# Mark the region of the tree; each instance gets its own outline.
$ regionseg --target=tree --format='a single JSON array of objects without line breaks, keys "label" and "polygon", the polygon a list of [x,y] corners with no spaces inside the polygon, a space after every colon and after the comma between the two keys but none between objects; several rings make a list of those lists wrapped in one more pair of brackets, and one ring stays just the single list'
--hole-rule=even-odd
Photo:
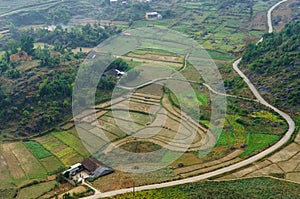
[{"label": "tree", "polygon": [[54,50],[58,52],[64,53],[64,49],[62,44],[59,40],[55,40],[54,43]]},{"label": "tree", "polygon": [[121,71],[125,71],[129,69],[129,65],[121,58],[119,58],[115,59],[107,68],[106,71],[113,69],[117,69]]},{"label": "tree", "polygon": [[5,72],[8,68],[8,63],[6,61],[2,60],[0,60],[0,72]]},{"label": "tree", "polygon": [[18,51],[19,46],[20,48],[20,43],[14,40],[11,41],[5,44],[4,49],[6,51],[10,54],[16,54]]},{"label": "tree", "polygon": [[43,66],[47,66],[49,63],[50,55],[50,51],[46,45],[43,49],[42,49],[39,45],[35,51],[35,56],[39,59],[41,60],[41,65]]},{"label": "tree", "polygon": [[29,54],[27,55],[33,55],[34,49],[34,38],[32,36],[28,36],[24,34],[22,34],[21,37],[21,50],[26,52],[27,53]]},{"label": "tree", "polygon": [[6,72],[7,77],[14,79],[19,78],[21,76],[21,72],[17,69],[11,69]]}]

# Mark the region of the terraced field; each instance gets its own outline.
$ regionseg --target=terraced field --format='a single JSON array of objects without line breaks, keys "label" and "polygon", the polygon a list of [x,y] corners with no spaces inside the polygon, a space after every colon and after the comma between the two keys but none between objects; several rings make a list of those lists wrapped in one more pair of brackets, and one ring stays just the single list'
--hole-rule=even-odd
[{"label": "terraced field", "polygon": [[[240,109],[231,108],[226,116],[225,127],[218,141],[212,132],[208,129],[210,125],[210,91],[200,83],[199,77],[194,75],[192,67],[188,66],[181,73],[193,79],[192,86],[195,90],[195,96],[189,92],[181,92],[175,95],[163,86],[173,84],[178,80],[173,80],[163,83],[153,83],[121,96],[95,106],[95,113],[83,112],[60,126],[63,131],[52,132],[46,135],[23,143],[19,142],[2,144],[0,158],[4,160],[0,167],[3,180],[3,184],[14,183],[25,183],[34,179],[41,179],[56,172],[59,168],[66,167],[81,161],[92,154],[108,157],[120,157],[122,153],[118,154],[118,149],[141,154],[159,150],[168,150],[158,160],[162,164],[171,162],[166,177],[161,179],[162,181],[187,177],[197,175],[233,164],[275,142],[280,136],[275,133],[270,134],[271,128],[266,132],[262,132],[255,134],[248,129],[250,120],[261,121],[264,125],[271,121],[278,132],[284,125],[281,118],[267,110],[261,110],[256,105],[251,113],[239,113]],[[170,65],[175,70],[182,70],[181,58],[164,52],[140,51],[128,54],[127,63],[133,67],[144,65],[143,61],[148,62],[147,67],[160,67]],[[155,163],[151,162],[155,157],[150,155],[145,158],[141,158],[137,164],[112,165],[117,169],[148,166]],[[186,107],[192,109],[202,108],[200,123],[181,110]],[[252,102],[240,99],[229,103],[231,107],[251,107]],[[205,158],[199,158],[199,152],[207,146],[216,142],[218,143]],[[138,182],[140,185],[155,181],[151,179]],[[263,136],[268,138],[266,142],[259,142]],[[113,186],[105,185],[105,190],[110,190]],[[96,180],[95,185],[103,186],[100,182]],[[154,176],[159,175],[160,171],[152,173]],[[129,82],[133,84],[139,84],[145,82]],[[139,57],[137,61],[130,60]],[[246,148],[240,148],[244,143]],[[156,77],[151,76],[148,81]],[[179,156],[178,160],[173,158]],[[249,117],[249,121],[244,118]]]},{"label": "terraced field", "polygon": [[[144,103],[152,103],[152,116],[148,115],[147,116],[147,112],[136,114],[138,113],[132,114],[136,116],[130,118],[133,120],[131,122],[128,118],[126,114],[117,114],[116,123],[109,122],[115,125],[117,124],[123,128],[126,132],[131,132],[130,135],[134,135],[135,139],[131,136],[127,137],[116,142],[112,144],[116,147],[120,146],[133,140],[145,141],[149,141],[162,146],[162,147],[166,147],[175,151],[185,151],[187,143],[193,142],[188,150],[198,150],[201,145],[201,138],[204,137],[204,128],[185,119],[180,117],[180,111],[173,108],[165,94],[162,99],[162,107],[160,104],[160,99],[162,96],[153,96],[147,95],[140,93],[134,93],[132,97],[129,98],[131,102],[143,104]],[[109,146],[105,151],[106,153],[114,149]],[[112,106],[112,109],[119,108],[123,105],[119,105]],[[101,119],[102,123],[105,122],[105,115]],[[120,117],[122,121],[125,121],[125,124],[118,121]],[[141,121],[144,121],[144,126],[140,125],[140,120]],[[194,140],[189,140],[190,137],[194,137]],[[129,110],[131,110],[131,106],[129,106]],[[139,125],[133,125],[138,123]],[[146,120],[146,126],[145,123],[145,118]]]}]

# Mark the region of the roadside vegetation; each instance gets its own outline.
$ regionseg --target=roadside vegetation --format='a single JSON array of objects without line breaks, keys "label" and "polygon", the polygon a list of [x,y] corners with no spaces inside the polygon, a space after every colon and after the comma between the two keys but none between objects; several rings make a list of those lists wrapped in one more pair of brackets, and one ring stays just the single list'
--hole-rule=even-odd
[{"label": "roadside vegetation", "polygon": [[[300,82],[299,78],[300,74],[300,50],[299,52],[300,44],[299,32],[300,30],[300,22],[296,22],[287,25],[283,30],[278,33],[265,34],[264,39],[259,45],[251,44],[248,45],[242,59],[241,66],[244,71],[250,74],[251,79],[265,98],[276,106],[288,111],[292,115],[300,112],[299,106],[300,102],[299,96]],[[274,84],[274,82],[280,82],[280,84]]]},{"label": "roadside vegetation", "polygon": [[219,182],[215,181],[207,181],[188,184],[165,188],[138,192],[121,195],[116,196],[111,198],[120,199],[128,199],[134,197],[149,199],[154,198],[163,198],[167,199],[176,198],[182,199],[203,198],[254,198],[258,199],[271,198],[296,198],[300,195],[299,188],[299,184],[295,183],[268,178],[263,177],[261,178],[255,178],[245,179],[230,181],[223,181]]}]

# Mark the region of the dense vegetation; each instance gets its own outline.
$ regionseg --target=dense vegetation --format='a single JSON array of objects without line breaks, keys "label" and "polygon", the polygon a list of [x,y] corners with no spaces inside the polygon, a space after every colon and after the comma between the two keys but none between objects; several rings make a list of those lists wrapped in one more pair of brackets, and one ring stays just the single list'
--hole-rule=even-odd
[{"label": "dense vegetation", "polygon": [[64,48],[68,47],[72,48],[81,47],[95,47],[101,42],[106,39],[111,35],[121,31],[119,29],[117,32],[116,28],[108,27],[105,28],[96,23],[93,26],[89,23],[84,26],[68,28],[63,29],[63,26],[56,26],[55,30],[51,31],[47,29],[42,29],[42,28],[35,30],[31,29],[25,34],[34,36],[37,38],[37,42],[41,42],[56,46],[55,47],[55,50],[61,52]]},{"label": "dense vegetation", "polygon": [[[249,44],[243,56],[242,63],[241,63],[244,70],[250,73],[249,76],[267,99],[277,106],[281,107],[293,113],[296,111],[300,111],[299,107],[300,101],[299,97],[300,93],[300,34],[300,21],[293,23],[286,26],[281,32],[277,33],[265,34],[263,42],[257,45],[253,44]],[[274,82],[279,82],[275,84]]]},{"label": "dense vegetation", "polygon": [[[17,31],[13,34],[13,38],[3,48],[3,52],[0,56],[0,70],[1,80],[0,101],[1,109],[0,113],[1,129],[9,132],[8,129],[15,132],[20,136],[25,136],[44,131],[50,127],[54,127],[58,123],[70,116],[71,112],[71,99],[73,87],[78,67],[87,54],[81,51],[81,47],[92,47],[97,45],[110,36],[117,33],[117,29],[108,27],[104,28],[96,24],[92,25],[88,24],[84,26],[79,26],[69,29],[64,29],[58,25],[55,30],[51,31],[44,29],[31,29],[23,31]],[[117,79],[113,78],[106,78],[112,81],[102,80],[99,84],[99,89],[108,91],[109,93]],[[128,66],[123,60],[116,60],[110,67],[111,69],[118,68],[123,70]],[[44,46],[33,47],[35,42],[43,42]],[[73,53],[72,48],[80,47],[79,52]],[[102,100],[106,97],[102,96]]]}]

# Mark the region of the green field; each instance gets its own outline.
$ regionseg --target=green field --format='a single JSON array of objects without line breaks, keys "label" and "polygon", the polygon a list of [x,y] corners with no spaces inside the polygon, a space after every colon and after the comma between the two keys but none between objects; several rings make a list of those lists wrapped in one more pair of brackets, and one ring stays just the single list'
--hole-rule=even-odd
[{"label": "green field", "polygon": [[49,191],[55,187],[56,181],[48,181],[50,182],[41,183],[24,188],[21,189],[18,194],[16,198],[19,199],[26,199],[37,198],[41,196]]},{"label": "green field", "polygon": [[229,54],[216,51],[208,50],[208,54],[210,55],[212,59],[222,60],[226,60],[228,61],[234,59],[234,57]]},{"label": "green field", "polygon": [[20,142],[16,142],[15,145],[14,149],[14,153],[17,154],[16,156],[26,175],[28,179],[36,179],[45,177],[47,174],[46,170],[45,169],[32,153],[28,150],[24,144]]},{"label": "green field", "polygon": [[56,132],[52,133],[52,135],[60,140],[73,149],[77,152],[84,157],[88,157],[90,155],[88,151],[86,149],[82,143],[82,142],[78,137],[71,133],[66,131],[61,131],[63,132]]},{"label": "green field", "polygon": [[242,157],[248,156],[250,155],[257,150],[260,150],[273,144],[280,139],[280,136],[271,134],[262,134],[256,133],[258,134],[253,133],[249,133],[247,139],[247,143],[246,141],[247,146],[245,152],[244,152],[239,156]]},{"label": "green field", "polygon": [[220,135],[216,144],[216,146],[233,146],[235,141],[235,137],[233,133],[232,132],[222,131],[222,133]]},{"label": "green field", "polygon": [[37,142],[31,141],[27,141],[29,142],[25,142],[25,144],[38,159],[41,159],[51,156],[52,154],[39,144]]},{"label": "green field", "polygon": [[50,173],[53,172],[59,168],[63,166],[63,165],[55,156],[51,156],[46,158],[40,160],[40,161],[42,164],[46,169],[48,173],[48,174],[52,174]]},{"label": "green field", "polygon": [[186,106],[192,107],[196,105],[207,105],[208,99],[209,98],[205,95],[198,92],[191,93],[183,92],[179,94],[176,97]]},{"label": "green field", "polygon": [[[78,148],[81,146],[76,146],[76,143],[80,143],[82,146],[82,144],[79,139],[72,134],[68,132],[62,132],[62,134],[59,133],[61,132],[55,132],[42,137],[36,138],[37,142],[38,142],[55,156],[66,166],[69,166],[78,162],[82,161],[84,157],[73,148],[75,148],[83,154],[83,153],[87,153],[85,148]],[[55,159],[55,164],[60,165]],[[67,144],[63,142],[63,140],[67,142],[68,144]],[[65,139],[70,138],[70,141]],[[69,143],[72,147],[68,145]]]}]

